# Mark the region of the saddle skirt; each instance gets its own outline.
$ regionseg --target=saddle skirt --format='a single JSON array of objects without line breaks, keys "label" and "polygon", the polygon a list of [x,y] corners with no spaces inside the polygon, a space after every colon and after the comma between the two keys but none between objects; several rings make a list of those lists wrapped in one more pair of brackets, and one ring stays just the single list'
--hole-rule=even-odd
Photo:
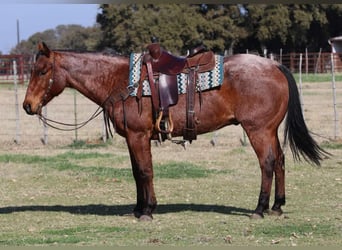
[{"label": "saddle skirt", "polygon": [[[223,84],[223,77],[224,72],[223,65],[224,57],[220,55],[215,55],[215,66],[213,70],[201,73],[198,73],[198,82],[196,88],[202,91],[217,87]],[[130,68],[128,88],[132,89],[131,96],[136,96],[137,94],[139,83],[142,63],[143,53],[131,53],[130,58]],[[188,79],[189,75],[185,73],[178,73],[177,76],[178,94],[186,94]],[[148,80],[149,79],[143,80],[142,93],[143,96],[150,96],[151,92]]]}]

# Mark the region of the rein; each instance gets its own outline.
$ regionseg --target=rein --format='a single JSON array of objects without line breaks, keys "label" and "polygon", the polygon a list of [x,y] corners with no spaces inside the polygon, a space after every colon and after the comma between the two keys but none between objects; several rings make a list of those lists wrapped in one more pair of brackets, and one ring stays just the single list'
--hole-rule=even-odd
[{"label": "rein", "polygon": [[[89,119],[85,121],[80,123],[72,124],[60,122],[50,119],[46,117],[41,114],[38,115],[39,119],[39,120],[43,122],[43,124],[55,129],[63,131],[73,131],[81,128],[97,117],[101,112],[102,114],[103,108],[102,110],[100,106],[98,108]],[[47,89],[46,90],[42,100],[40,104],[39,105],[41,109],[43,106],[43,104],[47,97],[51,89],[54,82],[55,76],[55,54],[53,58],[52,72],[52,76],[49,80],[49,84]],[[61,128],[56,125],[60,125],[65,126],[70,128]]]},{"label": "rein", "polygon": [[[39,118],[43,123],[44,124],[52,128],[62,131],[73,131],[79,129],[83,127],[91,121],[97,117],[104,111],[102,107],[99,106],[95,112],[91,115],[89,119],[80,123],[71,124],[69,123],[59,122],[48,118],[40,114],[41,115],[38,115]],[[65,126],[70,128],[64,128],[58,127],[57,125]],[[56,125],[53,124],[58,124]]]},{"label": "rein", "polygon": [[[60,122],[46,117],[41,114],[37,115],[39,119],[43,124],[60,131],[74,131],[79,129],[83,127],[96,118],[103,112],[105,119],[105,125],[107,134],[108,136],[108,129],[112,137],[113,134],[110,128],[110,124],[107,113],[105,106],[109,100],[113,104],[119,101],[125,101],[131,94],[137,86],[128,86],[126,90],[119,93],[117,99],[112,96],[114,89],[105,100],[88,119],[82,122],[73,124],[69,123]],[[47,97],[51,89],[54,82],[55,76],[55,56],[54,54],[52,69],[52,76],[49,80],[49,84],[47,89],[39,106],[42,108],[43,104]],[[68,128],[59,127],[58,125],[64,126]],[[126,127],[126,121],[125,124]],[[124,109],[124,104],[123,107]]]}]

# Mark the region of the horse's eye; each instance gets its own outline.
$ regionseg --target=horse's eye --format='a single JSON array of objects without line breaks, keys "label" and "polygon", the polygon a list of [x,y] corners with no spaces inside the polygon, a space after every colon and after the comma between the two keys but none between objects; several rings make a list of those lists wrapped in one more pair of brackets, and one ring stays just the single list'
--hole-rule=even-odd
[{"label": "horse's eye", "polygon": [[48,71],[40,71],[38,74],[40,77],[45,75],[47,72]]}]

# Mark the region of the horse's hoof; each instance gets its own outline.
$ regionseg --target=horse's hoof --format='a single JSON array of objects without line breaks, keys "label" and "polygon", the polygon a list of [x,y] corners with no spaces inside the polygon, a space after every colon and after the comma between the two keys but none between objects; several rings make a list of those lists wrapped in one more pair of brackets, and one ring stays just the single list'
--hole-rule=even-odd
[{"label": "horse's hoof", "polygon": [[279,210],[270,210],[268,211],[268,215],[273,216],[280,216],[284,213],[283,212],[280,208]]},{"label": "horse's hoof", "polygon": [[153,220],[152,216],[146,215],[142,215],[139,217],[139,221],[141,221],[146,222],[144,221],[151,222]]},{"label": "horse's hoof", "polygon": [[250,217],[250,219],[263,219],[263,215],[261,215],[257,213],[253,213]]}]

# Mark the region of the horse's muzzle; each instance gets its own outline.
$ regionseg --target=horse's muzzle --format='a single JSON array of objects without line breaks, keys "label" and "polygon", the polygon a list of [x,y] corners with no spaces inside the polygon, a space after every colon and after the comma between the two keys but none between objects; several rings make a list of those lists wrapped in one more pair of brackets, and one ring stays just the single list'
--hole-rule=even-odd
[{"label": "horse's muzzle", "polygon": [[29,103],[25,103],[24,101],[23,106],[24,109],[28,115],[34,115],[34,112],[33,114],[31,106]]}]

